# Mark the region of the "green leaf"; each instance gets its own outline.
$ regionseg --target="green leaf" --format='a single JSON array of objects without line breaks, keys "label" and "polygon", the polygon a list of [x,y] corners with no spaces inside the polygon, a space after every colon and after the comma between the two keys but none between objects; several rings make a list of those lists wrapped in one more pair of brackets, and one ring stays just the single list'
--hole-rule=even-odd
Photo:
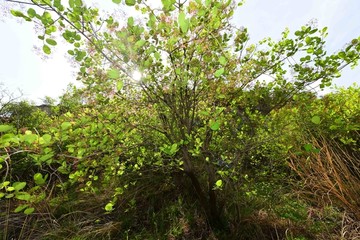
[{"label": "green leaf", "polygon": [[179,21],[180,28],[183,33],[187,33],[189,26],[189,22],[186,18],[186,16],[184,12],[182,10],[179,14],[178,19],[178,23]]},{"label": "green leaf", "polygon": [[226,66],[227,61],[225,57],[223,56],[222,55],[219,59],[219,63],[224,66],[225,64]]},{"label": "green leaf", "polygon": [[346,53],[344,51],[340,51],[338,54],[339,58],[344,59],[346,58]]},{"label": "green leaf", "polygon": [[136,2],[135,0],[125,0],[125,4],[128,6],[134,6]]},{"label": "green leaf", "polygon": [[175,142],[174,145],[173,143],[170,149],[170,154],[171,152],[170,156],[171,155],[177,154],[176,153],[178,150],[178,146]]},{"label": "green leaf", "polygon": [[113,211],[113,208],[114,204],[110,202],[111,203],[106,204],[105,209],[107,212]]},{"label": "green leaf", "polygon": [[58,44],[57,43],[55,40],[51,39],[47,38],[49,39],[46,39],[46,42],[50,45],[54,46]]},{"label": "green leaf", "polygon": [[44,162],[49,160],[50,159],[54,156],[53,153],[49,153],[49,154],[42,155],[39,159],[40,162]]},{"label": "green leaf", "polygon": [[5,198],[9,199],[15,196],[13,195],[15,194],[6,194]]},{"label": "green leaf", "polygon": [[112,2],[116,4],[120,4],[121,2],[121,0],[112,0]]},{"label": "green leaf", "polygon": [[303,146],[306,152],[311,152],[312,148],[312,144],[306,144]]},{"label": "green leaf", "polygon": [[31,144],[35,142],[38,138],[39,137],[35,134],[32,134],[30,131],[30,133],[23,136],[23,141],[28,142],[26,143]]},{"label": "green leaf", "polygon": [[49,144],[50,143],[52,138],[51,135],[47,134],[44,134],[42,137],[42,138],[44,142],[44,144]]},{"label": "green leaf", "polygon": [[16,189],[14,190],[18,191],[22,189],[26,186],[26,182],[15,182],[11,185]]},{"label": "green leaf", "polygon": [[313,116],[311,120],[314,124],[320,124],[321,120],[319,116]]},{"label": "green leaf", "polygon": [[135,43],[135,47],[138,48],[142,47],[146,42],[146,40],[142,39],[140,40]]},{"label": "green leaf", "polygon": [[61,3],[61,0],[54,0],[53,6],[57,8],[58,10],[62,11],[63,9],[63,7]]},{"label": "green leaf", "polygon": [[45,44],[43,46],[43,52],[47,54],[50,54],[51,52],[51,50],[49,46]]},{"label": "green leaf", "polygon": [[75,60],[79,61],[83,60],[86,55],[86,52],[82,51],[78,51],[76,54]]},{"label": "green leaf", "polygon": [[221,68],[217,70],[214,75],[215,77],[219,77],[223,74],[225,69],[223,68]]},{"label": "green leaf", "polygon": [[215,131],[219,130],[220,126],[220,123],[217,121],[210,121],[210,128],[214,131]]},{"label": "green leaf", "polygon": [[174,6],[172,5],[177,1],[175,0],[161,0],[161,1],[163,5],[163,7],[165,11],[169,11],[174,10]]},{"label": "green leaf", "polygon": [[32,2],[35,2],[43,4],[51,5],[51,1],[53,0],[32,0]]},{"label": "green leaf", "polygon": [[10,181],[6,181],[1,184],[0,185],[1,186],[0,189],[1,189],[9,185],[10,183]]},{"label": "green leaf", "polygon": [[36,184],[39,185],[43,185],[45,182],[46,181],[43,177],[41,173],[36,173],[33,178],[34,178]]},{"label": "green leaf", "polygon": [[61,125],[61,129],[64,130],[66,130],[70,128],[71,127],[71,123],[69,122],[63,122]]},{"label": "green leaf", "polygon": [[75,7],[81,7],[83,4],[81,0],[74,0]]},{"label": "green leaf", "polygon": [[29,8],[27,12],[29,17],[31,18],[35,17],[36,13],[36,12],[33,8]]},{"label": "green leaf", "polygon": [[5,195],[5,193],[1,192],[0,193],[0,199],[4,197]]},{"label": "green leaf", "polygon": [[116,69],[111,69],[107,72],[107,76],[111,79],[118,79],[120,76],[120,74],[118,70]]},{"label": "green leaf", "polygon": [[7,132],[11,130],[12,128],[13,130],[13,127],[9,125],[0,125],[0,132]]},{"label": "green leaf", "polygon": [[18,213],[22,211],[29,206],[25,204],[26,205],[20,205],[13,211],[16,213]]},{"label": "green leaf", "polygon": [[118,81],[116,87],[117,85],[117,91],[120,91],[123,87],[124,84],[123,81],[120,80]]},{"label": "green leaf", "polygon": [[33,213],[35,209],[33,208],[27,208],[24,212],[24,214],[29,215]]},{"label": "green leaf", "polygon": [[295,34],[295,36],[302,36],[303,34],[303,32],[301,31],[296,31]]},{"label": "green leaf", "polygon": [[172,156],[176,154],[179,149],[178,146],[179,145],[175,143],[170,146],[168,145],[164,145],[163,147],[160,147],[160,150],[164,152],[166,154]]},{"label": "green leaf", "polygon": [[24,17],[25,15],[20,11],[16,10],[12,10],[10,11],[13,16],[18,17]]},{"label": "green leaf", "polygon": [[127,22],[128,26],[132,27],[133,25],[134,27],[134,18],[133,17],[129,17]]},{"label": "green leaf", "polygon": [[25,192],[20,192],[16,194],[15,197],[16,199],[25,201],[29,201],[31,197],[31,195],[29,193]]},{"label": "green leaf", "polygon": [[221,180],[217,180],[215,184],[216,184],[217,187],[221,187],[223,184],[222,180],[220,179]]}]

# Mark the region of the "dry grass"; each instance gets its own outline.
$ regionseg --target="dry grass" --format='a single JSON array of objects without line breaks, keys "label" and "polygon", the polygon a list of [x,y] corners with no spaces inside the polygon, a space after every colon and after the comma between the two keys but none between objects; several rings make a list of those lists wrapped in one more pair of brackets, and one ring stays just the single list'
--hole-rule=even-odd
[{"label": "dry grass", "polygon": [[345,150],[336,142],[327,140],[323,138],[317,139],[313,138],[311,141],[313,148],[320,149],[319,153],[312,152],[308,154],[299,156],[300,155],[292,154],[290,161],[290,167],[304,180],[304,189],[311,198],[317,201],[318,204],[325,203],[333,203],[338,206],[342,207],[353,214],[356,220],[360,221],[360,159]]},{"label": "dry grass", "polygon": [[340,239],[347,240],[360,240],[360,222],[355,219],[350,215],[346,213],[343,214],[343,215],[340,233]]}]

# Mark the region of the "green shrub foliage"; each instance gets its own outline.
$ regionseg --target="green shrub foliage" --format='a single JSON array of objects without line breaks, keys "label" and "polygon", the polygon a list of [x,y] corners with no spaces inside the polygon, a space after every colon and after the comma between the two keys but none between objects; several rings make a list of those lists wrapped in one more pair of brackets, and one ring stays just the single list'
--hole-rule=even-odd
[{"label": "green shrub foliage", "polygon": [[[353,39],[345,49],[329,55],[325,49],[326,28],[320,29],[307,24],[294,32],[285,29],[278,41],[266,39],[258,43],[251,43],[247,29],[234,27],[230,21],[237,6],[233,1],[182,1],[163,0],[160,8],[152,8],[149,1],[125,1],[126,8],[142,13],[139,20],[133,16],[118,20],[112,16],[101,16],[98,9],[88,6],[81,0],[70,1],[66,4],[61,1],[28,1],[32,6],[25,11],[11,10],[14,16],[42,25],[44,32],[38,36],[43,42],[44,53],[48,55],[57,44],[56,36],[60,34],[69,46],[68,53],[79,65],[78,79],[85,85],[83,89],[70,91],[63,96],[61,102],[47,118],[45,126],[33,120],[25,119],[21,126],[30,127],[23,132],[17,132],[15,123],[0,125],[2,180],[0,191],[1,201],[14,199],[14,211],[29,214],[36,211],[36,203],[58,197],[62,193],[104,195],[101,207],[105,213],[120,213],[128,230],[138,225],[141,220],[154,230],[170,229],[167,233],[169,237],[189,237],[189,225],[207,226],[214,231],[238,233],[243,225],[245,230],[255,210],[265,209],[270,210],[285,198],[279,196],[288,191],[294,175],[287,166],[288,152],[304,145],[303,138],[314,134],[331,138],[358,152],[359,88],[354,87],[318,98],[306,88],[317,82],[323,88],[331,84],[332,79],[337,78],[344,67],[357,65],[360,48],[359,39]],[[301,206],[301,215],[292,217],[304,221],[304,205],[291,199],[286,206]],[[173,221],[162,221],[166,226],[153,225],[149,220],[160,222],[170,216]],[[262,81],[264,75],[272,75],[273,81]],[[140,79],[134,78],[134,72],[142,73]],[[194,213],[191,218],[191,212],[183,206],[190,206]],[[292,215],[284,210],[279,216]],[[192,233],[194,238],[202,233]]]}]

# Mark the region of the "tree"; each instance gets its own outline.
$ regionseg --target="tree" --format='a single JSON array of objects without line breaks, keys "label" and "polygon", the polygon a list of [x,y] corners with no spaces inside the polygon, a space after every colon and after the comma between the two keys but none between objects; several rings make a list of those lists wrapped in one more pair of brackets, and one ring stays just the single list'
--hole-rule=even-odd
[{"label": "tree", "polygon": [[[290,39],[290,31],[285,29],[279,42],[267,39],[255,44],[250,44],[247,28],[238,28],[229,22],[237,5],[232,1],[203,1],[199,0],[187,1],[163,0],[160,8],[154,8],[146,1],[125,0],[125,4],[131,9],[136,9],[143,13],[142,23],[131,17],[122,23],[111,17],[102,19],[97,8],[88,7],[80,0],[71,0],[66,8],[61,1],[36,0],[26,2],[31,7],[25,12],[12,9],[12,15],[39,23],[44,29],[44,34],[38,37],[44,42],[43,49],[47,55],[57,43],[53,36],[58,31],[72,47],[67,52],[80,63],[79,78],[94,94],[88,98],[105,108],[111,104],[128,104],[127,110],[121,117],[133,131],[133,136],[125,141],[124,146],[137,146],[140,152],[127,154],[128,162],[138,171],[153,166],[160,166],[172,171],[182,171],[189,181],[201,208],[204,212],[210,225],[217,228],[224,228],[223,209],[229,207],[223,195],[229,191],[236,191],[236,187],[255,161],[261,166],[263,162],[257,154],[270,141],[274,142],[281,132],[278,128],[274,130],[269,122],[273,113],[285,106],[297,94],[303,91],[311,84],[319,82],[321,87],[330,85],[332,79],[340,76],[340,70],[349,65],[355,66],[359,58],[360,38],[352,40],[346,48],[329,56],[324,49],[327,30],[308,25],[295,32],[295,36]],[[258,81],[265,73],[275,79],[266,85]],[[132,73],[136,69],[143,75],[140,81],[133,80]],[[140,145],[139,139],[146,140]],[[123,1],[113,0],[117,4]]]}]

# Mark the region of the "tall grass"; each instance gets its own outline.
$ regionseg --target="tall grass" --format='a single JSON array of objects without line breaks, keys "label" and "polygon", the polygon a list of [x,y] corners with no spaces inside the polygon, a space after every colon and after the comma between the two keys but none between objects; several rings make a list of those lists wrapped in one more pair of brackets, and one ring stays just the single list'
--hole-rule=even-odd
[{"label": "tall grass", "polygon": [[332,203],[340,207],[353,214],[354,218],[358,221],[360,220],[360,162],[354,150],[347,150],[342,146],[333,140],[328,140],[322,137],[316,139],[312,137],[311,142],[313,149],[319,149],[320,152],[312,151],[308,153],[300,155],[298,154],[291,154],[290,161],[290,167],[302,178],[304,185],[304,190],[315,200],[319,203]]}]

